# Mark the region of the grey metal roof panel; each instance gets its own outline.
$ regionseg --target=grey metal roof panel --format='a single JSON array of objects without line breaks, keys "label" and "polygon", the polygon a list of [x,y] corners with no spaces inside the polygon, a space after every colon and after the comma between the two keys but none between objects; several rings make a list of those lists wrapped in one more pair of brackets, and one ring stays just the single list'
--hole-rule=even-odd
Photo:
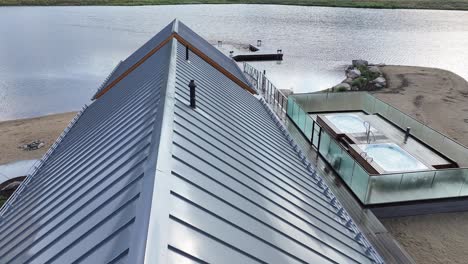
[{"label": "grey metal roof panel", "polygon": [[225,55],[215,47],[192,30],[183,23],[179,21],[178,24],[178,29],[177,33],[185,40],[205,54],[207,56],[236,77],[243,82],[248,85],[249,83],[247,79],[235,61]]},{"label": "grey metal roof panel", "polygon": [[171,52],[171,45],[169,43],[107,93],[88,107],[49,158],[31,180],[19,197],[5,213],[0,226],[0,263],[70,263],[74,262],[97,263],[118,262],[127,258],[132,246],[132,240],[137,229],[135,223],[143,204],[141,193],[145,179],[154,177],[154,170],[148,169],[152,162],[148,160],[153,150],[154,136],[159,120],[157,119],[161,104],[161,95],[168,73],[167,65]]},{"label": "grey metal roof panel", "polygon": [[[179,43],[176,76],[176,96],[174,121],[172,179],[169,214],[170,224],[169,245],[177,254],[208,262],[239,263],[257,262],[282,263],[372,263],[371,259],[339,216],[337,208],[333,207],[316,183],[290,143],[259,100],[238,86],[196,55],[192,55],[189,62],[185,60],[184,47]],[[188,105],[188,81],[195,78],[197,85],[197,108],[193,111]],[[181,237],[187,237],[191,243],[179,243]]]}]

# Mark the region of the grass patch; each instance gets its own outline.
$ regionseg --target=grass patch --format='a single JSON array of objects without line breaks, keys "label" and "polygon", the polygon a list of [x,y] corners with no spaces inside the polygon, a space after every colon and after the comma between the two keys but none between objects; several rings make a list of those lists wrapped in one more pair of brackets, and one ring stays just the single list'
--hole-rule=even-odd
[{"label": "grass patch", "polygon": [[128,0],[0,0],[0,5],[29,5],[52,6],[88,5],[119,5],[123,6],[140,5],[152,5],[187,4],[269,4],[292,5],[317,6],[344,7],[362,8],[409,9],[435,9],[458,10],[468,10],[468,0],[375,0],[371,1],[367,0],[134,0],[136,1]]}]

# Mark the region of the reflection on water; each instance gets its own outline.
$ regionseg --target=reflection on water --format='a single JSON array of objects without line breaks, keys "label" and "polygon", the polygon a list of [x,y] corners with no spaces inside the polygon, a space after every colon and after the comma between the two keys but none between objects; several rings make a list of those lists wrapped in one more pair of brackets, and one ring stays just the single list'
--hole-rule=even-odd
[{"label": "reflection on water", "polygon": [[100,83],[120,60],[127,56],[176,17],[180,19],[212,43],[222,40],[227,43],[254,43],[261,38],[262,44],[275,50],[280,47],[285,54],[283,63],[267,62],[253,64],[258,68],[266,70],[270,79],[280,88],[292,88],[296,92],[314,91],[328,87],[343,79],[343,66],[353,59],[362,58],[374,62],[384,62],[388,64],[431,66],[449,69],[468,79],[468,73],[464,64],[468,59],[468,12],[415,10],[381,10],[261,5],[195,5],[191,6],[105,7],[0,7],[0,92],[0,120],[76,110],[86,103]]}]

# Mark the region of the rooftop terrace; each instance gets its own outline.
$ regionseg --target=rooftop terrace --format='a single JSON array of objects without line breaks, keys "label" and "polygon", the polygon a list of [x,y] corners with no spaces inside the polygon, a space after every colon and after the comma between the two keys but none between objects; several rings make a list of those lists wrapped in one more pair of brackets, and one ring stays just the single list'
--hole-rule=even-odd
[{"label": "rooftop terrace", "polygon": [[[287,112],[289,116],[310,142],[331,165],[334,169],[362,203],[369,205],[444,198],[458,198],[468,196],[468,149],[459,143],[421,123],[391,106],[367,93],[357,92],[349,93],[323,93],[297,94],[289,97]],[[363,119],[369,121],[376,130],[381,131],[384,136],[377,139],[377,143],[383,140],[395,143],[422,163],[427,164],[427,169],[405,170],[396,172],[384,171],[372,171],[351,151],[355,145],[344,142],[339,138],[328,128],[316,121],[316,117],[324,113],[351,112],[359,112],[359,116]],[[411,127],[411,135],[407,144],[403,144],[404,131],[407,127]]]}]

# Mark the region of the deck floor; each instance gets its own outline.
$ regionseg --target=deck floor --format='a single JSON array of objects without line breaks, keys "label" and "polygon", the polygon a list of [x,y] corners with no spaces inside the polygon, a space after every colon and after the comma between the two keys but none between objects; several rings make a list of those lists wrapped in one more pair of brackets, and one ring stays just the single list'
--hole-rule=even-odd
[{"label": "deck floor", "polygon": [[363,207],[350,192],[346,185],[341,179],[318,154],[293,123],[288,118],[285,123],[290,134],[308,157],[311,162],[315,164],[320,174],[329,187],[358,226],[382,257],[386,263],[415,263],[408,253],[404,250],[382,224],[372,211]]}]

